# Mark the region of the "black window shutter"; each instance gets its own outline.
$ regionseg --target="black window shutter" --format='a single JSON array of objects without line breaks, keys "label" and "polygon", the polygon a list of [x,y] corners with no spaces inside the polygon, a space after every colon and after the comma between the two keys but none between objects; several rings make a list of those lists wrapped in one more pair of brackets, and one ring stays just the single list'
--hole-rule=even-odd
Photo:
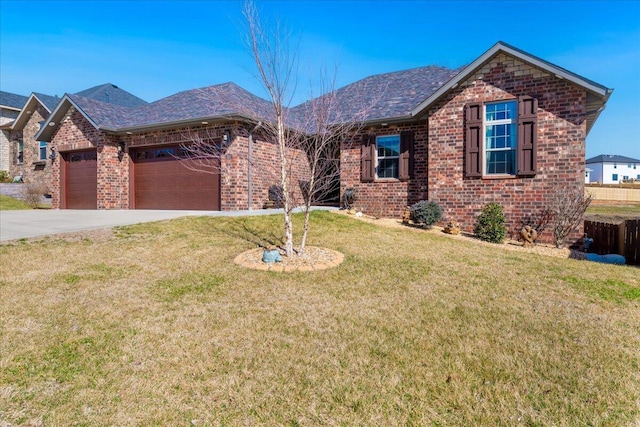
[{"label": "black window shutter", "polygon": [[414,170],[414,136],[412,131],[402,131],[400,135],[400,146],[399,169],[399,178],[402,182],[413,178]]},{"label": "black window shutter", "polygon": [[534,176],[537,172],[537,121],[538,99],[527,96],[521,96],[518,101],[518,122],[517,163],[518,175],[523,176]]},{"label": "black window shutter", "polygon": [[465,139],[465,173],[467,177],[482,177],[482,129],[483,103],[468,104],[465,108],[465,126],[466,130]]},{"label": "black window shutter", "polygon": [[361,149],[361,182],[373,182],[375,175],[375,166],[374,162],[375,156],[375,135],[363,135]]}]

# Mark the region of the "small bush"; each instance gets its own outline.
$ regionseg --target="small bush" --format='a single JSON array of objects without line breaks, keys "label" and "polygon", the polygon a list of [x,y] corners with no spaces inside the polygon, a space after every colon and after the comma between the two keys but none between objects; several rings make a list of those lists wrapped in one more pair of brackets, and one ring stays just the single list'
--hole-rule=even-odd
[{"label": "small bush", "polygon": [[502,243],[505,238],[507,230],[505,224],[506,219],[504,215],[502,206],[497,203],[488,203],[483,209],[478,219],[474,228],[474,233],[482,240],[494,243]]},{"label": "small bush", "polygon": [[10,177],[8,172],[3,170],[1,171],[0,172],[0,183],[9,183],[13,180]]},{"label": "small bush", "polygon": [[439,206],[436,202],[423,200],[416,203],[409,208],[410,212],[410,219],[416,224],[422,225],[424,227],[428,228],[441,219],[441,210]]},{"label": "small bush", "polygon": [[39,184],[31,183],[25,185],[23,192],[23,198],[25,202],[33,209],[37,209],[40,205],[41,199],[48,191],[46,186]]}]

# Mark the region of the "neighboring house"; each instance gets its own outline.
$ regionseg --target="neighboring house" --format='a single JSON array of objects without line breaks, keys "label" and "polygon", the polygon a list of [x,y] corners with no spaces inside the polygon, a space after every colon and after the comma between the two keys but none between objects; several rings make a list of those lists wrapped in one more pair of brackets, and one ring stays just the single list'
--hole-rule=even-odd
[{"label": "neighboring house", "polygon": [[587,184],[591,182],[591,174],[593,171],[592,169],[588,168],[586,168],[585,171],[585,184]]},{"label": "neighboring house", "polygon": [[10,143],[18,138],[15,133],[11,128],[14,121],[18,116],[23,106],[28,98],[24,96],[2,91],[0,91],[0,170],[9,173],[11,162],[11,150]]},{"label": "neighboring house", "polygon": [[[407,205],[426,199],[439,203],[446,219],[457,220],[465,231],[471,231],[482,208],[491,201],[503,204],[509,227],[514,227],[526,216],[542,211],[556,191],[584,191],[585,139],[613,90],[503,43],[498,43],[466,67],[454,70],[434,66],[371,76],[336,91],[341,109],[335,117],[348,117],[365,110],[363,131],[340,142],[340,190],[355,189],[355,207],[370,215],[399,217]],[[255,170],[265,169],[274,157],[274,148],[263,142],[252,144],[251,123],[271,118],[269,103],[230,83],[183,92],[138,108],[119,107],[75,95],[65,95],[36,138],[49,142],[60,154],[52,165],[53,208],[79,207],[105,209],[128,208],[185,209],[240,209],[261,207],[273,182],[249,172],[245,154],[253,149]],[[187,142],[195,131],[213,143],[228,144],[217,174],[204,175],[181,165],[180,144]],[[580,238],[582,229],[578,229],[571,237]],[[294,117],[300,106],[289,111]],[[547,232],[541,240],[551,240]]]},{"label": "neighboring house", "polygon": [[611,184],[618,184],[624,181],[632,179],[640,180],[640,160],[618,155],[600,155],[586,160],[586,163],[591,170],[590,179],[590,183]]},{"label": "neighboring house", "polygon": [[59,98],[39,93],[32,93],[23,105],[20,113],[12,124],[13,136],[10,145],[11,164],[9,170],[12,177],[20,176],[25,183],[38,183],[49,191],[50,173],[50,168],[47,163],[48,156],[46,142],[34,140],[34,136],[40,129],[44,122],[59,100]]},{"label": "neighboring house", "polygon": [[[50,190],[51,182],[51,151],[46,141],[36,139],[35,135],[40,131],[46,120],[62,98],[33,92],[23,105],[21,111],[12,126],[13,136],[11,146],[11,160],[10,172],[11,176],[22,176],[24,183],[34,183],[39,184]],[[135,107],[146,104],[146,102],[112,84],[106,83],[78,93],[86,97],[104,101],[111,104]]]},{"label": "neighboring house", "polygon": [[[113,105],[76,95],[65,95],[37,138],[48,141],[58,154],[53,164],[52,187],[52,204],[54,208],[93,209],[159,209],[232,210],[261,208],[268,199],[270,187],[279,184],[278,176],[270,173],[276,170],[277,146],[261,140],[259,132],[253,132],[256,120],[247,117],[271,121],[273,115],[270,103],[231,83],[185,91],[136,108]],[[181,146],[192,143],[195,138],[224,148],[224,156],[206,169],[189,167],[193,163]],[[305,154],[299,152],[292,173],[301,178],[303,170],[308,167]]]}]

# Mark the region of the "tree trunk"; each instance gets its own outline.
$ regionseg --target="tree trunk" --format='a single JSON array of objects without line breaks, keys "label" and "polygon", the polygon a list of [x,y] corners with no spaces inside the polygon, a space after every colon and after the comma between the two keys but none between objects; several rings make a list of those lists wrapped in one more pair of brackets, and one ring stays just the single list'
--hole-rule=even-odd
[{"label": "tree trunk", "polygon": [[281,181],[284,215],[285,252],[286,257],[291,257],[293,254],[293,229],[291,217],[291,200],[289,190],[288,181],[287,146],[285,138],[283,118],[283,112],[279,108],[276,115],[277,119],[277,136],[279,145],[281,165]]}]

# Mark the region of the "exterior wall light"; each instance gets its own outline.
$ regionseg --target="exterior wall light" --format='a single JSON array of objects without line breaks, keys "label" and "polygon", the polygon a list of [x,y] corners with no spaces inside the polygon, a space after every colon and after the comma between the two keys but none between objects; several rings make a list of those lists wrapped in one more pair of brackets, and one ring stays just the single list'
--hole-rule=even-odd
[{"label": "exterior wall light", "polygon": [[117,146],[118,154],[118,158],[121,162],[123,158],[125,151],[125,142],[123,141],[118,141]]},{"label": "exterior wall light", "polygon": [[50,150],[49,159],[53,160],[51,161],[54,162],[55,162],[56,156],[56,152],[55,147],[51,147]]}]

